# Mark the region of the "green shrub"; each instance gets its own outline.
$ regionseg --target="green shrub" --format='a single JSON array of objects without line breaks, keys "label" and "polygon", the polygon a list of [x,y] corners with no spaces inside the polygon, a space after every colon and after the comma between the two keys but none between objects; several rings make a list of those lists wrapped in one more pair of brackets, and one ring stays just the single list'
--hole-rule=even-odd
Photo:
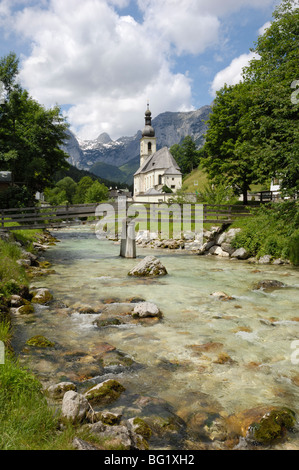
[{"label": "green shrub", "polygon": [[236,236],[232,243],[234,248],[244,247],[252,256],[260,257],[267,254],[277,258],[289,259],[293,264],[297,265],[299,256],[299,242],[298,238],[299,222],[299,206],[298,202],[292,201],[287,201],[280,203],[272,203],[263,205],[258,208],[251,209],[253,216],[245,219],[238,220],[232,225],[235,227],[240,227],[241,231]]},{"label": "green shrub", "polygon": [[299,230],[296,230],[292,235],[289,241],[289,258],[292,263],[296,266],[298,266],[299,264]]}]

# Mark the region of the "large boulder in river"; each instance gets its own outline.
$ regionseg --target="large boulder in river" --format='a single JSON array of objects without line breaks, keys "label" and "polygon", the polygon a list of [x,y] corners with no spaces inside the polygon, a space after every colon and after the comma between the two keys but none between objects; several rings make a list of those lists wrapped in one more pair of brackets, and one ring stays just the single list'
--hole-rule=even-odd
[{"label": "large boulder in river", "polygon": [[63,397],[62,408],[62,413],[63,417],[73,423],[78,423],[82,422],[85,418],[90,408],[88,401],[83,395],[76,392],[72,390],[70,390],[65,393]]},{"label": "large boulder in river", "polygon": [[161,317],[161,313],[159,309],[156,304],[149,302],[141,302],[136,305],[132,314],[133,318],[157,317]]},{"label": "large boulder in river", "polygon": [[168,274],[166,269],[163,265],[160,260],[153,256],[147,256],[136,265],[128,274],[130,276],[145,277],[160,276]]}]

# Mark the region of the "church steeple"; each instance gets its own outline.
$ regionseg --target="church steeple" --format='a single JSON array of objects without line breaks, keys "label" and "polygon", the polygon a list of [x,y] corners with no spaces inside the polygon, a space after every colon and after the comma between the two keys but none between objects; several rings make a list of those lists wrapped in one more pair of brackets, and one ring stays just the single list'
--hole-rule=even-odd
[{"label": "church steeple", "polygon": [[142,132],[142,136],[145,137],[145,136],[150,137],[155,137],[155,133],[154,129],[151,124],[151,112],[149,109],[149,102],[147,102],[147,109],[145,112],[145,126]]},{"label": "church steeple", "polygon": [[147,158],[151,155],[156,152],[156,142],[155,131],[152,126],[151,117],[151,112],[149,108],[149,102],[147,102],[147,108],[145,112],[145,126],[142,132],[142,138],[140,142],[140,166],[142,166]]}]

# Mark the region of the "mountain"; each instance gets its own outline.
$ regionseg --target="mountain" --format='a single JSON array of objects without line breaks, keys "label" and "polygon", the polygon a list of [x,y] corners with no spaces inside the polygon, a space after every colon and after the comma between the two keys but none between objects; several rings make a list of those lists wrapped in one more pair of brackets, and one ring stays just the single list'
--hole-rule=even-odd
[{"label": "mountain", "polygon": [[[139,162],[140,140],[142,136],[141,130],[138,130],[135,136],[127,137],[121,137],[114,142],[107,133],[103,133],[93,140],[79,140],[69,131],[70,137],[63,148],[70,157],[69,162],[79,169],[90,171],[96,175],[104,178],[122,183],[132,184],[133,180],[133,175],[139,167]],[[165,146],[170,147],[175,144],[180,143],[188,134],[192,137],[196,143],[198,148],[202,147],[207,127],[206,123],[212,110],[211,106],[204,106],[197,110],[189,112],[165,112],[160,114],[151,121],[154,128],[157,139],[157,150]]]}]

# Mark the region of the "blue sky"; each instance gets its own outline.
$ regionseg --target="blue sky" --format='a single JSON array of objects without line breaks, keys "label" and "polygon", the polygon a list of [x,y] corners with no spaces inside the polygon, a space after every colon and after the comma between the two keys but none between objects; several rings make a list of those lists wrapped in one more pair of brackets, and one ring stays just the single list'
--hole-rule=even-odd
[{"label": "blue sky", "polygon": [[95,138],[103,132],[108,132],[113,139],[126,135],[134,135],[143,125],[143,117],[148,99],[153,117],[164,111],[189,111],[211,103],[217,90],[225,83],[231,84],[239,82],[242,68],[252,57],[250,50],[265,26],[271,21],[273,10],[280,0],[67,0],[0,0],[0,57],[13,51],[20,57],[20,82],[34,98],[47,107],[58,104],[65,113],[73,131],[81,139]]}]

